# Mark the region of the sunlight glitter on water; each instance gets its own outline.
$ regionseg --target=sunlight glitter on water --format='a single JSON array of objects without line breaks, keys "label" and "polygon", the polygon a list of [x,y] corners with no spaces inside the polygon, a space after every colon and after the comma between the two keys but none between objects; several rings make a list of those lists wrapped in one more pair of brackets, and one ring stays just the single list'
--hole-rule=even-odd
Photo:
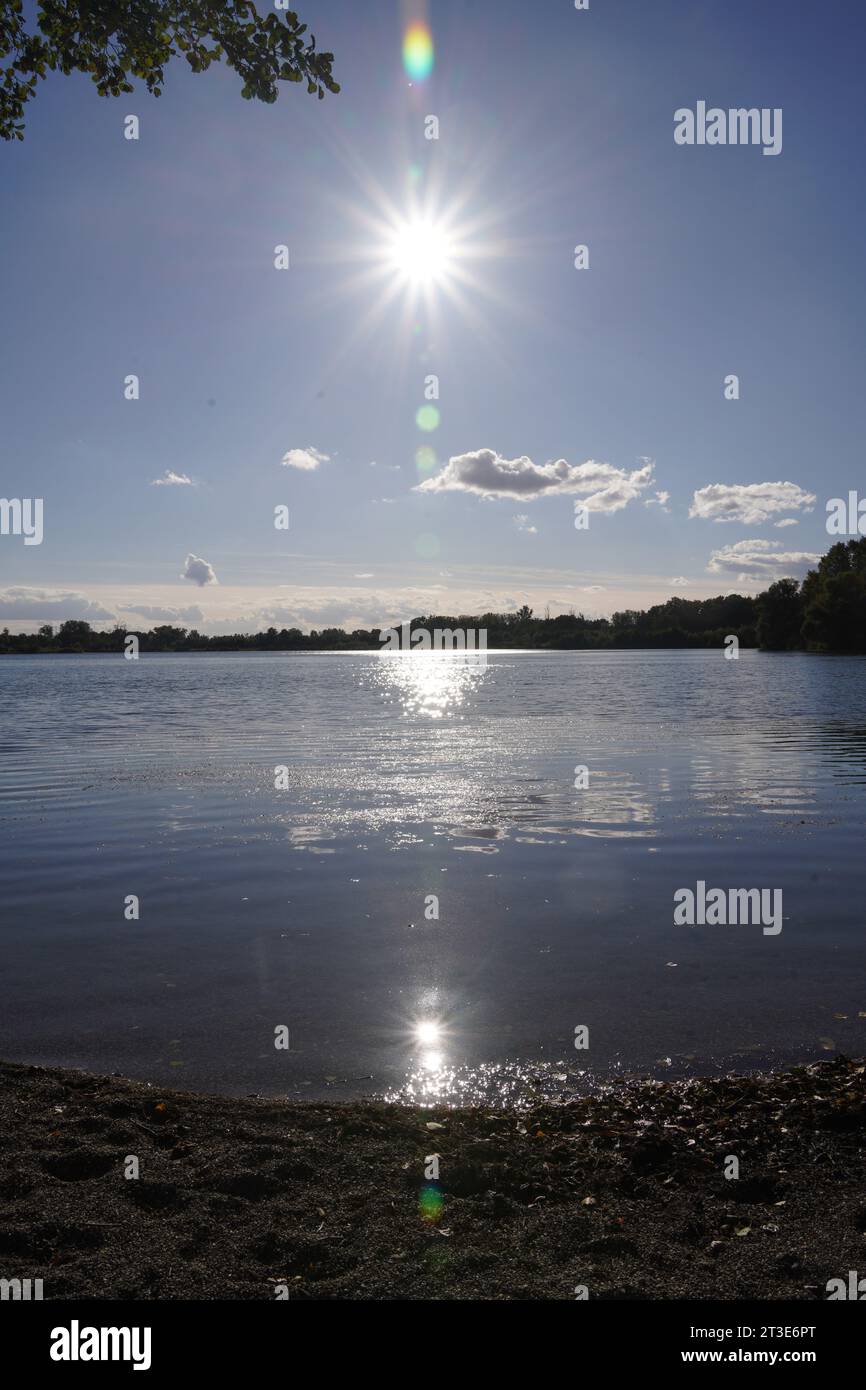
[{"label": "sunlight glitter on water", "polygon": [[[4,665],[0,696],[5,1001],[0,1032],[7,1057],[164,1079],[172,1077],[163,1039],[184,1037],[186,1084],[207,1089],[332,1092],[314,1077],[346,1073],[345,1096],[375,1088],[425,1103],[567,1094],[576,1081],[547,1059],[569,1055],[569,1032],[589,1009],[597,1076],[617,1064],[651,1070],[658,1057],[711,1059],[747,1045],[791,1063],[813,1047],[861,1048],[863,845],[866,804],[866,659],[743,652],[738,663],[721,663],[715,651],[521,653],[488,651],[486,670],[461,653],[149,656],[134,664],[110,656],[18,657]],[[718,885],[757,881],[783,886],[792,908],[783,939],[796,949],[797,968],[784,970],[759,943],[720,933],[673,933],[671,893],[711,872]],[[275,1059],[250,1028],[250,1017],[287,1007],[304,1050]],[[118,933],[107,903],[122,901],[130,883],[143,886],[160,930]],[[420,1022],[439,1022],[441,1035],[423,1041],[411,1031]]]},{"label": "sunlight glitter on water", "polygon": [[568,1069],[565,1063],[485,1063],[478,1066],[441,1065],[437,1068],[427,1068],[422,1058],[420,1066],[409,1071],[402,1085],[386,1091],[381,1098],[390,1103],[430,1107],[450,1107],[483,1105],[492,1107],[525,1109],[544,1101],[563,1101],[598,1090],[599,1085],[588,1071]]},{"label": "sunlight glitter on water", "polygon": [[421,651],[415,652],[381,652],[374,672],[376,680],[386,695],[391,694],[399,701],[404,717],[442,718],[449,713],[453,714],[474,693],[486,674],[486,653],[462,653],[458,651]]}]

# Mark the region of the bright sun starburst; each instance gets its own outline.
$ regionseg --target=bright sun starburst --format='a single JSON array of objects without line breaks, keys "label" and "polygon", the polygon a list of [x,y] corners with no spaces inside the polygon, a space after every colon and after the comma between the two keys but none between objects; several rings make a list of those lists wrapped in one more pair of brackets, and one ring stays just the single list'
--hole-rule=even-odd
[{"label": "bright sun starburst", "polygon": [[351,295],[360,301],[348,334],[340,337],[332,370],[358,350],[375,351],[380,363],[400,372],[406,371],[406,345],[418,336],[437,343],[440,352],[451,334],[470,332],[501,360],[503,336],[492,331],[488,309],[526,316],[530,307],[501,280],[502,261],[524,254],[524,246],[505,235],[513,203],[507,198],[490,196],[485,182],[488,156],[482,151],[468,170],[439,169],[431,159],[408,164],[399,196],[379,183],[366,167],[353,161],[351,166],[363,197],[352,200],[332,193],[334,220],[347,228],[339,240],[322,244],[315,257],[324,266],[351,266],[344,277],[331,275],[323,304],[339,306]]},{"label": "bright sun starburst", "polygon": [[433,221],[419,217],[401,224],[394,229],[388,248],[388,255],[393,267],[410,285],[431,285],[439,283],[448,276],[453,267],[453,251],[452,238],[443,226]]}]

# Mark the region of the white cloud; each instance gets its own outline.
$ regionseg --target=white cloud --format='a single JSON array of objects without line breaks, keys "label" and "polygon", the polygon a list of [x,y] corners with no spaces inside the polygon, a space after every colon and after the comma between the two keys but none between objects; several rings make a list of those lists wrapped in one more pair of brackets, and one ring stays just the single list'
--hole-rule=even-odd
[{"label": "white cloud", "polygon": [[152,480],[151,486],[194,486],[193,480],[188,475],[177,473],[170,469],[166,469],[162,477]]},{"label": "white cloud", "polygon": [[44,621],[75,619],[97,622],[114,619],[115,614],[99,603],[89,599],[83,594],[76,591],[43,589],[23,586],[17,586],[0,590],[0,617],[11,619],[33,618]]},{"label": "white cloud", "polygon": [[174,608],[145,605],[132,607],[124,606],[123,611],[156,622],[191,624],[201,624],[204,620],[204,614],[199,607]]},{"label": "white cloud", "polygon": [[708,572],[715,574],[734,574],[741,583],[757,580],[771,581],[784,577],[800,577],[820,560],[820,555],[806,552],[787,552],[782,550],[780,542],[757,539],[747,539],[713,552],[707,567]]},{"label": "white cloud", "polygon": [[656,492],[654,496],[646,500],[644,505],[648,507],[658,505],[660,509],[666,512],[670,511],[668,504],[670,497],[670,492],[662,490]]},{"label": "white cloud", "polygon": [[582,586],[581,592],[591,593],[606,592],[606,586],[600,585],[591,585],[587,586]]},{"label": "white cloud", "polygon": [[537,527],[530,524],[530,520],[528,516],[524,514],[518,514],[513,517],[513,522],[518,530],[530,534],[537,534]]},{"label": "white cloud", "polygon": [[774,524],[776,529],[780,529],[798,525],[799,523],[797,518],[784,518]]},{"label": "white cloud", "polygon": [[714,484],[695,491],[689,515],[718,522],[732,521],[747,524],[760,524],[769,520],[780,512],[806,509],[816,501],[816,496],[805,491],[794,483],[778,481],[739,485]]},{"label": "white cloud", "polygon": [[622,509],[650,485],[654,466],[652,461],[646,461],[640,469],[628,472],[603,462],[591,460],[573,466],[563,459],[539,465],[524,455],[509,461],[491,449],[481,449],[452,457],[441,473],[418,484],[413,490],[423,492],[463,491],[485,498],[516,498],[530,500],[546,495],[578,494],[590,512],[614,512]]},{"label": "white cloud", "polygon": [[303,630],[312,628],[335,627],[352,628],[359,626],[370,628],[378,626],[391,626],[391,620],[383,621],[383,605],[380,595],[369,591],[361,595],[353,594],[344,598],[338,596],[309,600],[301,599],[293,604],[274,604],[259,609],[250,617],[249,625],[253,627],[275,625],[279,627],[297,627]]},{"label": "white cloud", "polygon": [[678,576],[670,579],[669,583],[675,587],[686,587],[689,585],[689,581],[686,577]]},{"label": "white cloud", "polygon": [[312,447],[306,448],[296,448],[288,450],[281,460],[283,466],[295,468],[304,471],[312,471],[318,468],[320,464],[329,461],[330,456]]},{"label": "white cloud", "polygon": [[373,572],[362,572],[354,574],[355,579],[369,579],[375,577]]},{"label": "white cloud", "polygon": [[201,587],[210,584],[217,584],[218,580],[212,567],[207,561],[190,553],[186,558],[183,571],[180,578],[189,580]]}]

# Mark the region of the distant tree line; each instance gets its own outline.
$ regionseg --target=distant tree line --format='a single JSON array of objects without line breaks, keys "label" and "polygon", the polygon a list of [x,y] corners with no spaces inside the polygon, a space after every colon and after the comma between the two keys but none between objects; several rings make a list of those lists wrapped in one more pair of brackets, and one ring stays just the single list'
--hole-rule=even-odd
[{"label": "distant tree line", "polygon": [[[411,619],[411,629],[486,629],[488,648],[532,648],[552,650],[722,647],[728,635],[737,635],[741,646],[775,650],[866,653],[866,538],[836,543],[802,582],[782,578],[755,598],[736,594],[696,600],[675,597],[645,610],[625,610],[607,618],[589,618],[577,613],[538,617],[526,605],[515,612],[474,615],[427,615]],[[209,637],[191,629],[164,624],[138,634],[142,652],[321,651],[381,650],[383,629],[313,629],[308,635],[295,627]],[[122,652],[129,629],[117,626],[109,632],[96,631],[84,620],[69,619],[55,628],[43,624],[35,634],[0,634],[0,654],[39,653]]]}]

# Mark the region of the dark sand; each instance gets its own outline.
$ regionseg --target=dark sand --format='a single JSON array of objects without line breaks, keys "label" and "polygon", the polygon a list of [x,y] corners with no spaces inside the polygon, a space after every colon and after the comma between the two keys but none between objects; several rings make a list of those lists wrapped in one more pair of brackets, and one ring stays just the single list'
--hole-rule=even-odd
[{"label": "dark sand", "polygon": [[[372,1103],[316,1104],[186,1094],[116,1078],[0,1063],[0,1277],[43,1278],[45,1298],[267,1299],[283,1281],[294,1299],[573,1299],[576,1285],[586,1285],[591,1298],[827,1299],[826,1281],[866,1267],[866,1112],[863,1063],[837,1058],[781,1075],[616,1085],[599,1097],[517,1111],[416,1109]],[[435,1221],[421,1215],[425,1155],[440,1155],[442,1211]],[[740,1181],[725,1181],[722,1168],[729,1153],[740,1157]],[[140,1179],[124,1179],[124,1159],[132,1153],[140,1159]]]}]

